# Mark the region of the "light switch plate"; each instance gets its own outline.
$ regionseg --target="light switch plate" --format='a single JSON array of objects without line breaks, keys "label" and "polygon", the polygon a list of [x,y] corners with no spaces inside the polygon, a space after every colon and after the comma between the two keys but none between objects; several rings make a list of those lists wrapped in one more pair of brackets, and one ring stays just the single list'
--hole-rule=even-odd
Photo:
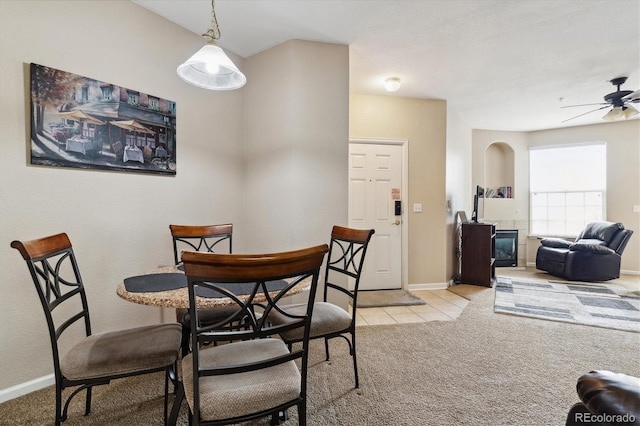
[{"label": "light switch plate", "polygon": [[413,206],[413,212],[420,213],[422,212],[422,204],[420,203],[414,203]]},{"label": "light switch plate", "polygon": [[640,205],[634,205],[633,208],[633,212],[636,213],[640,213]]}]

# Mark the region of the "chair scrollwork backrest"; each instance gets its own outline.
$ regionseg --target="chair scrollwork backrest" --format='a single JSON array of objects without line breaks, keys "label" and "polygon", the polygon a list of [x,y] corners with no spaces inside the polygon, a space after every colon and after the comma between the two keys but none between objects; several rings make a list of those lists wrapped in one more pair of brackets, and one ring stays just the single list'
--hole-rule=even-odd
[{"label": "chair scrollwork backrest", "polygon": [[[55,235],[27,242],[13,241],[10,246],[19,251],[26,262],[44,310],[52,346],[56,374],[59,374],[59,367],[60,355],[58,347],[58,341],[66,329],[77,321],[84,320],[85,331],[87,336],[91,335],[91,326],[88,305],[85,291],[79,269],[71,243],[66,233]],[[71,308],[78,309],[76,299],[80,299],[80,310],[74,313],[66,314],[64,320],[52,314],[55,310],[64,306],[65,311]]]},{"label": "chair scrollwork backrest", "polygon": [[[174,254],[174,259],[176,266],[180,261],[180,253],[185,250],[189,251],[204,252],[221,252],[232,253],[232,244],[233,224],[220,224],[218,225],[170,225],[173,242]],[[226,243],[226,247],[222,246]]]},{"label": "chair scrollwork backrest", "polygon": [[[201,411],[200,382],[214,375],[218,382],[223,376],[254,372],[292,363],[299,358],[301,365],[298,384],[299,394],[291,399],[287,398],[285,405],[298,405],[301,410],[306,400],[306,376],[310,326],[316,290],[321,266],[329,246],[323,245],[282,253],[244,255],[195,252],[183,252],[181,257],[187,278],[190,304],[189,308],[192,352],[186,356],[187,371],[183,370],[192,385],[185,391],[192,410],[195,424],[199,424]],[[224,327],[220,324],[203,324],[199,319],[198,300],[204,297],[226,297],[237,310],[237,318],[229,318],[230,322],[242,317],[242,327]],[[286,350],[275,353],[257,351],[249,362],[217,357],[213,363],[202,362],[208,352],[230,350],[234,347],[251,348],[250,342],[278,343]],[[291,351],[276,337],[279,333],[301,328],[305,331],[302,348]],[[281,306],[286,296],[303,291],[307,303],[305,312],[294,314],[285,312]],[[283,324],[273,324],[267,319],[273,310],[285,315],[290,320]],[[269,410],[252,413],[243,406],[242,418],[270,414]],[[260,398],[268,401],[270,389],[266,385]],[[232,342],[217,346],[217,342]]]}]

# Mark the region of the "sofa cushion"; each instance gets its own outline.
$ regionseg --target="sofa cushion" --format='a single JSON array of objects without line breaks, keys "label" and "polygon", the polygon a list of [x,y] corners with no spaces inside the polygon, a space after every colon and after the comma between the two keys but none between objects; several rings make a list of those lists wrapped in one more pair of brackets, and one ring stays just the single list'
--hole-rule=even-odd
[{"label": "sofa cushion", "polygon": [[569,248],[572,243],[569,241],[559,238],[545,238],[541,240],[541,245],[546,247],[559,248]]},{"label": "sofa cushion", "polygon": [[598,244],[584,243],[585,240],[580,240],[580,242],[572,244],[569,249],[572,251],[578,251],[589,252],[597,254],[614,254],[615,252],[611,249],[602,244]]},{"label": "sofa cushion", "polygon": [[620,223],[616,223],[610,222],[603,221],[599,222],[594,222],[587,225],[579,237],[581,239],[595,239],[603,241],[608,245],[618,231],[623,230],[624,226]]},{"label": "sofa cushion", "polygon": [[574,244],[597,245],[608,246],[606,242],[598,239],[578,239],[580,240],[576,240]]}]

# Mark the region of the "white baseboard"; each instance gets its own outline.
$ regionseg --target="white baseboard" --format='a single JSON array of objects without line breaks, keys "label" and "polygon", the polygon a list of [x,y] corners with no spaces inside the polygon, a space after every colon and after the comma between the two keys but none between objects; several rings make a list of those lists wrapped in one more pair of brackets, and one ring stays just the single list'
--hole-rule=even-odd
[{"label": "white baseboard", "polygon": [[55,374],[52,374],[35,379],[10,387],[6,389],[0,390],[0,403],[2,403],[44,388],[55,384]]},{"label": "white baseboard", "polygon": [[407,289],[408,291],[431,290],[438,290],[445,289],[448,287],[448,283],[425,283],[421,284],[411,284],[407,285]]}]

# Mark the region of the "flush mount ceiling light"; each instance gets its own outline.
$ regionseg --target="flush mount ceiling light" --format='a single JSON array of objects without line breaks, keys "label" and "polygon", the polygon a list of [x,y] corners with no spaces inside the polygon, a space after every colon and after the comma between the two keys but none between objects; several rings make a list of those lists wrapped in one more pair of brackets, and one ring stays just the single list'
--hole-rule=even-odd
[{"label": "flush mount ceiling light", "polygon": [[188,83],[204,89],[224,91],[237,89],[242,87],[246,82],[246,77],[239,70],[231,60],[217,44],[217,41],[220,37],[220,31],[215,12],[214,0],[212,0],[212,26],[203,36],[210,41],[184,63],[177,68],[177,72],[178,76]]},{"label": "flush mount ceiling light", "polygon": [[394,92],[398,90],[401,86],[401,82],[399,78],[395,77],[390,77],[385,80],[384,85],[385,89],[390,92]]}]

